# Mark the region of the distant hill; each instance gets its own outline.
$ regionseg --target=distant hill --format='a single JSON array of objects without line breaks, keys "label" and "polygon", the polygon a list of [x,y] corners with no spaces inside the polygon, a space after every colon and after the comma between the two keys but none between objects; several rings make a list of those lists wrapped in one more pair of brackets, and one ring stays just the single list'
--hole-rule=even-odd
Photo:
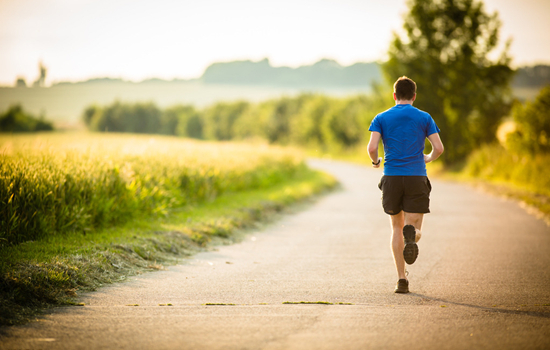
[{"label": "distant hill", "polygon": [[88,85],[121,84],[131,85],[146,84],[158,84],[173,83],[177,84],[182,83],[186,83],[199,81],[199,79],[178,79],[166,80],[159,78],[151,78],[136,82],[125,80],[120,78],[101,77],[103,78],[94,78],[82,81],[72,82],[68,82],[62,81],[53,83],[52,86],[60,86],[83,85]]},{"label": "distant hill", "polygon": [[[382,76],[379,64],[375,62],[365,63],[360,62],[349,66],[343,66],[334,60],[323,59],[314,64],[295,68],[287,67],[273,67],[267,58],[260,61],[254,62],[250,60],[213,63],[208,67],[200,78],[187,81],[197,81],[206,84],[256,85],[291,88],[370,88],[373,82],[382,82]],[[116,83],[138,84],[161,83],[181,83],[186,81],[181,79],[165,80],[156,78],[148,79],[138,83],[134,83],[117,78],[107,78],[95,78],[80,82],[59,82],[52,85],[70,85]]]},{"label": "distant hill", "polygon": [[512,86],[517,87],[541,87],[550,84],[550,65],[536,65],[534,66],[530,66],[522,67],[518,68],[515,76],[512,83]]},{"label": "distant hill", "polygon": [[358,63],[348,66],[343,66],[334,60],[323,59],[312,65],[295,68],[285,67],[273,67],[267,58],[257,62],[248,60],[218,63],[214,63],[207,68],[201,78],[204,83],[221,84],[260,85],[294,87],[365,87],[382,80],[380,68],[376,62],[366,63]]},{"label": "distant hill", "polygon": [[[363,63],[359,62],[349,66],[343,66],[334,60],[323,59],[312,65],[302,66],[296,68],[284,67],[273,67],[267,58],[260,61],[254,62],[249,60],[213,63],[208,67],[200,78],[187,80],[179,79],[167,80],[152,78],[136,83],[117,78],[95,78],[79,82],[59,82],[52,85],[107,84],[111,83],[126,84],[152,84],[198,82],[209,84],[256,85],[291,88],[370,88],[373,82],[382,82],[382,75],[380,66],[377,62]],[[550,84],[550,65],[540,65],[519,67],[512,82],[512,87],[538,88]]]}]

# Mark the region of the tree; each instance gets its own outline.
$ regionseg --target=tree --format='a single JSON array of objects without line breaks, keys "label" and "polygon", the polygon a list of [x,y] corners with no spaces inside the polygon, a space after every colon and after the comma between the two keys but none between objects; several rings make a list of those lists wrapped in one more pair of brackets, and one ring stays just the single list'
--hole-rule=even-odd
[{"label": "tree", "polygon": [[244,113],[236,119],[233,125],[233,137],[240,140],[247,139],[252,139],[259,138],[268,139],[267,121],[272,113],[274,108],[275,102],[274,100],[269,100],[252,106],[244,111]]},{"label": "tree", "polygon": [[91,130],[105,132],[153,133],[159,133],[161,126],[161,111],[152,103],[140,103],[130,104],[117,101],[108,106],[101,108],[94,106],[88,107],[83,114],[83,120]]},{"label": "tree", "polygon": [[194,138],[199,139],[203,139],[203,119],[201,113],[195,109],[192,105],[179,105],[181,106],[176,106],[168,110],[168,112],[171,111],[177,116],[177,120],[176,135],[184,137]]},{"label": "tree", "polygon": [[16,80],[15,87],[20,88],[26,88],[27,86],[25,79],[22,77],[18,77]]},{"label": "tree", "polygon": [[39,76],[37,79],[33,84],[34,87],[44,87],[45,85],[45,81],[46,77],[47,69],[43,64],[41,61],[39,64]]},{"label": "tree", "polygon": [[93,119],[96,114],[101,113],[101,109],[99,106],[95,105],[91,105],[85,109],[82,115],[82,119],[84,123],[87,127],[90,127]]},{"label": "tree", "polygon": [[37,118],[30,114],[26,113],[20,105],[12,105],[4,113],[0,113],[0,132],[26,132],[49,131],[54,130],[53,124],[41,117]]},{"label": "tree", "polygon": [[370,96],[362,95],[333,101],[331,109],[323,119],[321,127],[327,144],[332,147],[341,148],[352,148],[358,146],[368,135],[367,130],[374,116],[384,108],[388,108],[381,103],[388,98],[382,99],[375,97],[374,94]]},{"label": "tree", "polygon": [[533,154],[550,153],[550,84],[542,89],[534,102],[528,102],[523,106],[519,105],[514,111],[513,115],[516,128],[515,132],[508,136],[507,142],[512,146],[515,151],[526,152]]},{"label": "tree", "polygon": [[414,105],[428,112],[432,115],[441,130],[441,136],[446,146],[444,157],[446,163],[462,160],[477,144],[495,141],[496,130],[501,120],[509,111],[511,103],[509,84],[513,76],[506,45],[498,60],[492,61],[487,57],[498,45],[500,23],[497,13],[490,15],[485,12],[482,2],[474,0],[409,0],[410,13],[405,17],[404,28],[406,35],[402,38],[395,33],[388,53],[390,58],[382,67],[387,80],[392,83],[399,77],[405,75],[416,81],[418,86],[418,98]]},{"label": "tree", "polygon": [[290,140],[294,143],[302,145],[325,148],[327,140],[321,128],[325,117],[330,110],[333,101],[334,100],[322,95],[316,95],[306,100],[298,114],[293,117],[290,121]]},{"label": "tree", "polygon": [[234,125],[237,119],[250,108],[250,104],[248,102],[240,101],[235,102],[220,102],[206,109],[204,113],[204,138],[212,140],[231,140],[234,136]]},{"label": "tree", "polygon": [[150,102],[148,103],[137,103],[133,105],[126,106],[127,109],[122,118],[123,123],[125,126],[125,132],[150,134],[159,133],[161,126],[161,110],[154,104]]},{"label": "tree", "polygon": [[273,102],[273,107],[267,118],[265,128],[265,133],[270,143],[288,144],[291,132],[291,122],[296,116],[300,114],[303,107],[308,101],[314,98],[314,96],[307,94],[302,94],[293,98],[283,97]]}]

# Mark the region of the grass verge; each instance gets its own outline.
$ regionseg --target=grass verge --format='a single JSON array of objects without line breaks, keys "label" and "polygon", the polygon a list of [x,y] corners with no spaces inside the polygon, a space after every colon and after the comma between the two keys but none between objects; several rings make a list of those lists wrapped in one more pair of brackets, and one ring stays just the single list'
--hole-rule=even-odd
[{"label": "grass verge", "polygon": [[442,175],[446,178],[466,182],[487,192],[515,200],[529,212],[550,224],[550,176],[550,154],[544,154],[532,155],[525,153],[512,152],[497,144],[492,145],[486,145],[473,152],[462,167],[452,170],[443,171]]},{"label": "grass verge", "polygon": [[229,193],[224,194],[209,202],[173,209],[167,217],[153,219],[149,217],[132,221],[122,226],[97,231],[53,236],[0,249],[0,324],[9,325],[26,322],[46,308],[57,305],[76,305],[75,298],[80,291],[91,291],[105,284],[122,281],[128,277],[150,271],[162,269],[167,265],[174,264],[191,255],[217,244],[227,244],[240,240],[245,229],[254,227],[260,223],[273,220],[276,215],[291,204],[303,201],[317,194],[335,187],[336,181],[328,175],[303,167],[293,178],[268,188]]}]

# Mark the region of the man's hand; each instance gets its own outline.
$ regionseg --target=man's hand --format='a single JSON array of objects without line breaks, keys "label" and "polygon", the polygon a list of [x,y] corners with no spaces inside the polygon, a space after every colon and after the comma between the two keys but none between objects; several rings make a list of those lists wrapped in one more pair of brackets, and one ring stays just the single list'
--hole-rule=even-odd
[{"label": "man's hand", "polygon": [[381,164],[382,157],[379,157],[378,160],[377,164],[372,163],[373,168],[379,168]]},{"label": "man's hand", "polygon": [[443,153],[444,149],[444,147],[442,143],[438,133],[435,133],[428,136],[428,140],[429,140],[432,146],[432,151],[429,155],[424,154],[424,160],[426,164],[431,162],[435,160]]}]

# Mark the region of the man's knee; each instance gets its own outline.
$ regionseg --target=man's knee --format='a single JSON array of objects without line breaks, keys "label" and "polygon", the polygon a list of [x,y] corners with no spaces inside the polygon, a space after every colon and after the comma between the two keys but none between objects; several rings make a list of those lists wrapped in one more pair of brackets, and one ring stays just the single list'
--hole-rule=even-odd
[{"label": "man's knee", "polygon": [[420,229],[422,224],[424,214],[422,213],[412,213],[404,212],[404,219],[405,225],[410,224],[414,226],[416,227],[414,228]]}]

